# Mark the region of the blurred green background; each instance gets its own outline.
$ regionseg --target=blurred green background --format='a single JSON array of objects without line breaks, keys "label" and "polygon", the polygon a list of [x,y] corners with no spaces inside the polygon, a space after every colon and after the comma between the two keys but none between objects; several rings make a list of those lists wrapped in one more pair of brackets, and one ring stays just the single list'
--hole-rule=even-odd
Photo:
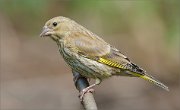
[{"label": "blurred green background", "polygon": [[70,69],[59,54],[57,46],[52,40],[39,38],[39,35],[45,22],[51,18],[57,16],[62,16],[69,17],[98,35],[117,48],[134,62],[142,67],[155,77],[169,86],[170,92],[167,92],[149,83],[138,78],[120,77],[113,77],[105,81],[95,88],[95,97],[99,109],[102,110],[180,110],[180,22],[180,2],[177,0],[167,1],[169,0],[141,0],[127,1],[89,0],[90,1],[62,0],[0,0],[0,33],[1,71],[0,106],[0,110],[76,110],[83,109],[78,98],[78,92],[74,86]]}]

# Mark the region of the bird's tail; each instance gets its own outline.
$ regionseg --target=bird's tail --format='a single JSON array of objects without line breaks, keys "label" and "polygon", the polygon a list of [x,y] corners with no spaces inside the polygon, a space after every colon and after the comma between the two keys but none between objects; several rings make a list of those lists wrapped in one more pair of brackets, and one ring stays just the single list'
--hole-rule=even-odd
[{"label": "bird's tail", "polygon": [[139,77],[152,83],[166,90],[167,91],[169,91],[168,87],[153,77],[147,74],[141,75],[143,74],[133,73],[135,72],[131,73],[135,76]]}]

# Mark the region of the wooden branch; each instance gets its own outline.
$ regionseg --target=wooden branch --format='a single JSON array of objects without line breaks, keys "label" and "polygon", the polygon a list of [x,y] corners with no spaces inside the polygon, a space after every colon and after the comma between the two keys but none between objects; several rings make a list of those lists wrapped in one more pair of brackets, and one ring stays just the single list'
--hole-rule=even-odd
[{"label": "wooden branch", "polygon": [[[89,92],[85,94],[84,95],[83,99],[82,104],[85,109],[86,110],[97,110],[97,106],[94,98],[92,93]],[[89,86],[89,84],[86,78],[80,75],[78,72],[72,71],[73,73],[74,79],[74,83],[76,87],[79,91],[80,92],[85,88]]]}]

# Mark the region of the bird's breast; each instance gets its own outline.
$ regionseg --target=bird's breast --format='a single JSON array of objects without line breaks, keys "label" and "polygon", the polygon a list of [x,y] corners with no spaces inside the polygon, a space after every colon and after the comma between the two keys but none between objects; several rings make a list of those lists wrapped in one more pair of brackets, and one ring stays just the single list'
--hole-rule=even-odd
[{"label": "bird's breast", "polygon": [[87,58],[78,54],[79,53],[72,52],[69,48],[64,46],[63,44],[59,44],[59,51],[66,62],[70,67],[78,72],[82,75],[89,78],[95,78],[97,77],[103,79],[111,76],[114,71],[111,67],[108,66],[100,63],[92,59]]}]

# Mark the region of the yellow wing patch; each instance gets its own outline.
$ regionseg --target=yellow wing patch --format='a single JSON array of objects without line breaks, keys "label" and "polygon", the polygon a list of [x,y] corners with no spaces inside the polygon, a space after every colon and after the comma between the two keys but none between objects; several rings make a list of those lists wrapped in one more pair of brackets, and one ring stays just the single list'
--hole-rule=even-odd
[{"label": "yellow wing patch", "polygon": [[128,69],[124,67],[126,66],[120,64],[116,62],[111,61],[103,58],[99,58],[98,61],[99,62],[110,66],[122,69]]}]

